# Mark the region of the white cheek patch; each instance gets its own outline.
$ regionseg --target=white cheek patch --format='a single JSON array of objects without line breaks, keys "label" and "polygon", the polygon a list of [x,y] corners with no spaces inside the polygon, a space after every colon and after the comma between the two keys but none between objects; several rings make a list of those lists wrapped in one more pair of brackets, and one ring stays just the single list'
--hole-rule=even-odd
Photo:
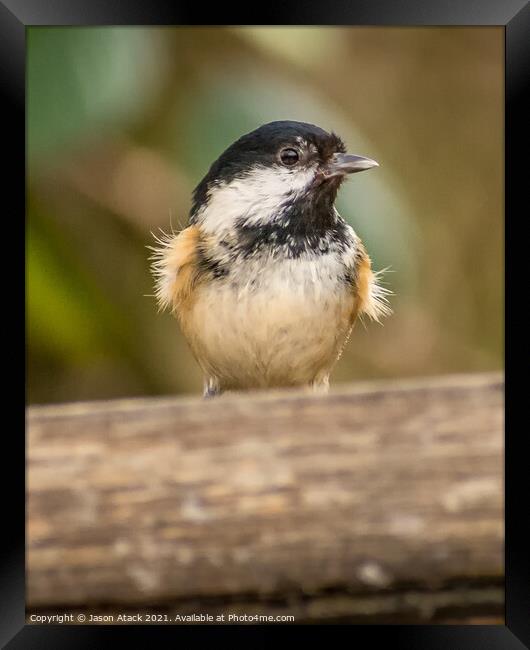
[{"label": "white cheek patch", "polygon": [[272,168],[258,167],[227,184],[216,186],[210,189],[208,202],[196,215],[204,230],[208,232],[217,232],[223,228],[231,228],[237,219],[245,218],[249,224],[269,220],[281,212],[287,201],[292,201],[305,192],[313,180],[316,172],[316,165],[305,170],[283,168],[278,165]]}]

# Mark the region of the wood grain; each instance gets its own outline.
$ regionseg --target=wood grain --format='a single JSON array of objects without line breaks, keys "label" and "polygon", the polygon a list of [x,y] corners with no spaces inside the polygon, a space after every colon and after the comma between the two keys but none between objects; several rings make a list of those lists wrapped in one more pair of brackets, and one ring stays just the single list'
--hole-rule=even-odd
[{"label": "wood grain", "polygon": [[369,616],[371,612],[431,619],[441,607],[453,614],[462,606],[476,617],[498,615],[502,610],[503,542],[503,381],[500,373],[347,386],[321,397],[292,390],[228,396],[213,400],[162,398],[28,408],[27,606],[33,610],[54,608],[175,607],[181,611],[238,610],[295,612],[307,620]]}]

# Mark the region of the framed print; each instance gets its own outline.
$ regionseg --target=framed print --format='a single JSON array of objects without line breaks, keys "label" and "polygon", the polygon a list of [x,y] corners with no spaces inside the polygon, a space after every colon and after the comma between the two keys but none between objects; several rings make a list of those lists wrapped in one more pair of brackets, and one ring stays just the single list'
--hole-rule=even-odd
[{"label": "framed print", "polygon": [[292,635],[307,625],[315,636],[347,624],[346,635],[405,648],[522,648],[530,645],[524,499],[524,434],[519,434],[505,395],[505,357],[522,358],[524,346],[505,334],[504,307],[521,300],[510,260],[525,258],[507,251],[526,240],[512,235],[523,184],[526,122],[523,95],[528,79],[530,10],[527,2],[383,2],[256,8],[253,17],[225,10],[205,16],[196,8],[166,4],[39,3],[2,0],[0,45],[9,179],[3,190],[14,198],[6,223],[25,222],[25,432],[10,428],[12,522],[2,572],[2,642],[8,648],[107,646],[118,636],[144,646],[157,637],[192,642],[237,634]]}]

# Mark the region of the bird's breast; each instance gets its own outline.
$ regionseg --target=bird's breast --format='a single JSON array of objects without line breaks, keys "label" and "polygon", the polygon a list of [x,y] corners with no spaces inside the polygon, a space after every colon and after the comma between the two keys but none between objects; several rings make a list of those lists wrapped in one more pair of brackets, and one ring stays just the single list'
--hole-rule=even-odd
[{"label": "bird's breast", "polygon": [[181,324],[199,362],[207,374],[221,378],[224,384],[235,388],[274,385],[292,385],[311,382],[318,374],[328,372],[337,358],[350,331],[355,299],[345,276],[345,265],[338,255],[329,254],[278,260],[274,258],[243,260],[231,265],[229,274],[202,283],[197,288],[193,303]]}]

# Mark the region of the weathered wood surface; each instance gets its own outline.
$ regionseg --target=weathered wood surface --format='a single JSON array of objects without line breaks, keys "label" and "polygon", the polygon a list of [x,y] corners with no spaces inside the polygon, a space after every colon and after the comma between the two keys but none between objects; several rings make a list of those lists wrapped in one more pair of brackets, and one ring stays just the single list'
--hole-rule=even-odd
[{"label": "weathered wood surface", "polygon": [[344,387],[322,397],[291,391],[224,397],[205,402],[198,399],[146,399],[28,408],[28,490],[27,605],[32,611],[62,608],[145,608],[213,612],[293,613],[308,620],[402,615],[409,620],[426,620],[443,610],[450,616],[463,608],[471,616],[501,616],[503,593],[503,381],[500,373]]}]

